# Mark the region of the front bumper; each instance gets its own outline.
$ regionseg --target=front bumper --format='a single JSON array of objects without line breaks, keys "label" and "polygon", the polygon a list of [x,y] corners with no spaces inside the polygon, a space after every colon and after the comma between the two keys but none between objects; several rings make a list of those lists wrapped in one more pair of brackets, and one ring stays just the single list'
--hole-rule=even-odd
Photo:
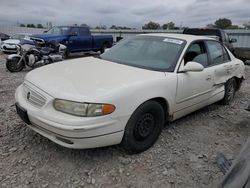
[{"label": "front bumper", "polygon": [[124,132],[125,127],[129,117],[122,117],[116,118],[110,115],[99,117],[86,118],[82,117],[77,117],[56,111],[52,105],[54,99],[46,93],[31,84],[27,84],[31,91],[36,91],[46,98],[46,103],[42,106],[37,106],[30,102],[25,98],[24,91],[24,85],[19,86],[16,91],[15,96],[16,100],[20,106],[26,110],[29,120],[31,124],[27,126],[31,128],[31,129],[58,144],[65,147],[79,149],[100,147],[118,144],[121,142]]}]

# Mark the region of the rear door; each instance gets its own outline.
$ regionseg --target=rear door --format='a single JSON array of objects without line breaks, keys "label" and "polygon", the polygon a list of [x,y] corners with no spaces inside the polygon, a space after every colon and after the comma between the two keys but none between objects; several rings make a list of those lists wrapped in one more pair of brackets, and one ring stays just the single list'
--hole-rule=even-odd
[{"label": "rear door", "polygon": [[215,95],[223,91],[224,91],[224,85],[226,81],[232,77],[232,74],[235,68],[234,64],[231,60],[229,55],[225,47],[220,43],[216,41],[206,41],[206,45],[208,49],[209,55],[209,60],[210,58],[209,64],[209,68],[210,66],[213,70],[214,83],[213,88],[213,95]]},{"label": "rear door", "polygon": [[81,42],[80,46],[81,44],[80,48],[85,51],[86,50],[92,50],[92,36],[88,28],[86,27],[80,27],[80,42],[81,40],[80,44]]},{"label": "rear door", "polygon": [[71,52],[79,51],[80,49],[80,38],[79,36],[80,32],[79,27],[75,27],[71,28],[71,29],[69,33],[70,34],[69,38],[69,42],[68,47],[69,48]]},{"label": "rear door", "polygon": [[71,51],[87,51],[92,49],[92,37],[90,33],[89,32],[88,28],[80,27],[73,27],[70,32],[69,45],[69,49],[71,49]]}]

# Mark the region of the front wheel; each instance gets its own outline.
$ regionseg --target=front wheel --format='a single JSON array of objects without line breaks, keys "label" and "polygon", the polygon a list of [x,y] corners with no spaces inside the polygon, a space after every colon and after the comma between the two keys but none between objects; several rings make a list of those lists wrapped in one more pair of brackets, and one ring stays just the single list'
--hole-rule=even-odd
[{"label": "front wheel", "polygon": [[229,80],[225,83],[225,93],[224,97],[220,102],[220,104],[227,105],[229,105],[232,101],[234,98],[236,92],[237,86],[236,80],[233,78]]},{"label": "front wheel", "polygon": [[64,50],[66,51],[63,51],[61,55],[62,55],[62,60],[64,60],[68,58],[70,53],[68,49]]},{"label": "front wheel", "polygon": [[154,101],[148,101],[143,104],[133,113],[128,122],[126,126],[122,142],[121,144],[126,151],[130,154],[133,154],[142,152],[146,150],[152,146],[155,143],[159,136],[161,132],[165,120],[164,111],[162,107],[158,102]]},{"label": "front wheel", "polygon": [[11,59],[7,59],[6,64],[6,68],[11,72],[19,72],[23,69],[25,65],[22,59],[20,63],[20,61],[21,57],[14,57]]}]

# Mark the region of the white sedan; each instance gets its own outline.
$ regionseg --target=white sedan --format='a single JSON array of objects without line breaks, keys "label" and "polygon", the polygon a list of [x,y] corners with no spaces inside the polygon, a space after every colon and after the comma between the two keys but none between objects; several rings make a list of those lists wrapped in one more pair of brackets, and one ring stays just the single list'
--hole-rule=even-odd
[{"label": "white sedan", "polygon": [[27,74],[23,84],[18,87],[15,94],[17,111],[21,118],[27,123],[30,128],[60,145],[71,148],[92,148],[120,144],[130,153],[140,153],[153,145],[159,136],[165,122],[175,120],[203,107],[219,101],[223,104],[228,104],[232,101],[244,78],[244,66],[243,62],[235,58],[229,50],[219,42],[214,39],[205,37],[179,34],[147,34],[133,37],[120,42],[99,57],[89,57],[70,60],[36,69]]},{"label": "white sedan", "polygon": [[32,40],[30,38],[31,34],[23,33],[19,33],[17,34],[16,34],[10,37],[10,39],[8,39],[2,42],[1,47],[1,51],[5,53],[15,53],[17,52],[17,48],[16,45],[19,44],[24,41],[29,44],[33,44]]}]

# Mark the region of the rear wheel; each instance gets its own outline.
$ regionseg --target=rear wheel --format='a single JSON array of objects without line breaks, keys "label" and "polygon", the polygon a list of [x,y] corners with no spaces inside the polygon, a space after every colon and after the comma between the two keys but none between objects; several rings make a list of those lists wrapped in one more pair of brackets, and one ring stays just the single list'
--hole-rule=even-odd
[{"label": "rear wheel", "polygon": [[146,150],[154,144],[158,138],[161,132],[165,120],[164,115],[164,111],[162,107],[158,102],[154,101],[148,101],[143,104],[133,113],[128,122],[126,126],[123,138],[122,143],[121,143],[123,147],[129,154],[133,154],[142,152]]},{"label": "rear wheel", "polygon": [[105,52],[105,51],[108,47],[108,46],[105,42],[102,46],[102,48],[100,50],[101,54]]},{"label": "rear wheel", "polygon": [[25,65],[23,61],[19,62],[21,57],[14,57],[11,59],[7,59],[6,64],[6,68],[11,72],[19,72],[23,69]]},{"label": "rear wheel", "polygon": [[225,93],[224,97],[220,102],[221,104],[226,105],[230,104],[234,98],[236,92],[237,86],[236,80],[233,78],[229,80],[225,83]]}]

